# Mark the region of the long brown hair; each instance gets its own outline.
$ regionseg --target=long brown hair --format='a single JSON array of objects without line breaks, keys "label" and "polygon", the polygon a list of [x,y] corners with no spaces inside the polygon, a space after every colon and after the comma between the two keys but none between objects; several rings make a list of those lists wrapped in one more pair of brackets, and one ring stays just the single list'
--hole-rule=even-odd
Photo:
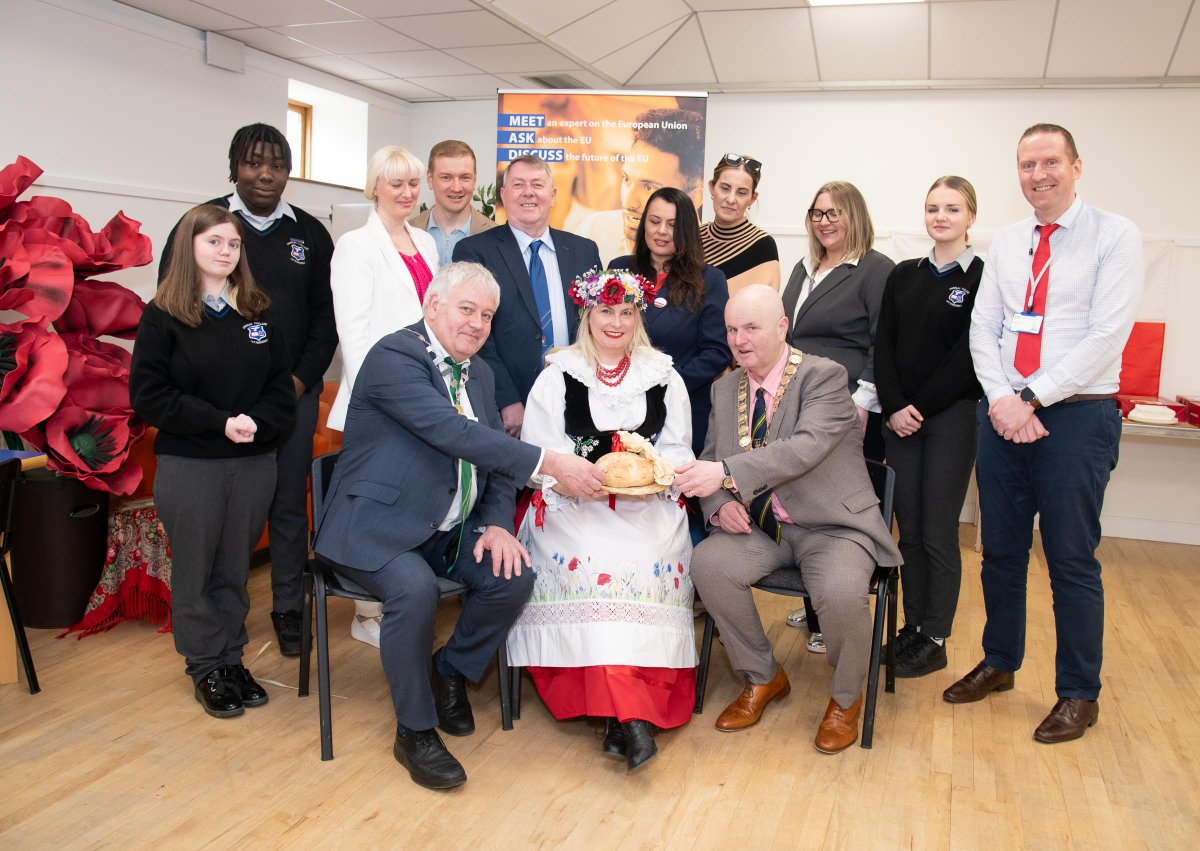
[{"label": "long brown hair", "polygon": [[706,291],[703,274],[704,264],[698,219],[693,202],[682,190],[672,187],[661,187],[648,198],[636,233],[633,271],[653,281],[656,276],[646,238],[646,213],[653,202],[660,199],[675,206],[673,238],[675,252],[666,265],[667,277],[664,282],[667,298],[672,305],[683,308],[689,313],[696,313],[704,303]]},{"label": "long brown hair", "polygon": [[196,237],[221,224],[229,223],[234,226],[243,243],[238,262],[229,276],[230,288],[235,310],[246,319],[256,320],[269,305],[270,299],[255,283],[248,264],[244,243],[244,231],[237,217],[227,209],[218,205],[204,204],[189,210],[176,226],[168,268],[159,283],[153,302],[162,310],[189,327],[197,327],[201,324],[203,306],[201,290],[202,286],[201,274],[195,262],[194,241]]}]

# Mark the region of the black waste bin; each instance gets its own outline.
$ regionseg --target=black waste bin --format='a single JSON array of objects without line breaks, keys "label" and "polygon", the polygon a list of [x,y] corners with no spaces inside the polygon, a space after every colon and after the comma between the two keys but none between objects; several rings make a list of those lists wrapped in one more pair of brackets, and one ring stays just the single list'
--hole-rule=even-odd
[{"label": "black waste bin", "polygon": [[13,516],[11,559],[14,590],[25,626],[36,628],[60,628],[73,625],[81,619],[102,572],[105,559],[109,495],[89,489],[76,479],[56,475],[52,476],[24,476],[18,481]]}]

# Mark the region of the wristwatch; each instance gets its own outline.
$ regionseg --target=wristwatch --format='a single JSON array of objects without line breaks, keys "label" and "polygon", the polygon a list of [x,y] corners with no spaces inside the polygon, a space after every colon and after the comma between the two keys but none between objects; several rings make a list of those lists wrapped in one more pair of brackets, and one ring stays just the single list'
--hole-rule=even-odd
[{"label": "wristwatch", "polygon": [[735,487],[733,479],[729,469],[726,463],[723,461],[721,462],[725,475],[721,485],[724,489],[732,491]]},{"label": "wristwatch", "polygon": [[1020,399],[1028,404],[1035,410],[1041,408],[1042,404],[1036,395],[1029,386],[1024,387],[1019,394]]}]

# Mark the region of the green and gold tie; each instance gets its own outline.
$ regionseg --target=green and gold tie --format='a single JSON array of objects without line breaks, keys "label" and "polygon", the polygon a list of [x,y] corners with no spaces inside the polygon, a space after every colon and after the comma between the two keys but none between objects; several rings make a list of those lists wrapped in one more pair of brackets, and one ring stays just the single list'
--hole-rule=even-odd
[{"label": "green and gold tie", "polygon": [[[447,549],[446,558],[449,568],[448,573],[452,571],[460,550],[463,533],[468,519],[468,511],[473,478],[473,469],[471,464],[463,459],[457,461],[459,473],[460,532],[452,551]],[[449,385],[451,401],[461,414],[464,410],[459,398],[462,388],[462,367],[450,357],[446,356],[443,361],[451,368],[451,379]]]}]

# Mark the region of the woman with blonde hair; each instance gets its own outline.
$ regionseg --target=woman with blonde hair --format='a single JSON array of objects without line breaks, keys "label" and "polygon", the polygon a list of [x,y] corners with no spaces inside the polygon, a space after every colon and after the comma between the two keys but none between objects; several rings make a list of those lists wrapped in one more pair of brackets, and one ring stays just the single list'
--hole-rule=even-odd
[{"label": "woman with blonde hair", "polygon": [[[554,479],[542,479],[517,535],[530,553],[537,576],[533,595],[508,636],[509,662],[529,669],[542,700],[557,720],[589,715],[607,720],[602,752],[625,761],[628,772],[635,770],[657,754],[653,728],[672,728],[688,722],[694,705],[696,660],[690,570],[691,544],[686,513],[676,493],[660,482],[590,499],[566,498],[554,490]],[[693,460],[688,392],[670,357],[650,347],[641,317],[657,286],[628,271],[608,271],[586,275],[573,284],[570,295],[582,311],[577,343],[552,354],[529,394],[521,439],[544,449],[571,452],[592,461],[623,448],[671,468]]]},{"label": "woman with blonde hair", "polygon": [[[368,164],[364,195],[375,204],[365,226],[345,233],[337,242],[331,262],[331,283],[343,371],[342,380],[328,418],[329,428],[342,430],[355,378],[370,348],[384,336],[421,320],[426,291],[438,267],[437,245],[429,233],[408,223],[419,198],[424,167],[420,159],[402,147],[390,146],[375,151]],[[351,628],[352,638],[379,647],[380,604],[358,602]]]},{"label": "woman with blonde hair", "polygon": [[242,248],[242,228],[234,214],[220,205],[202,205],[187,212],[175,229],[171,257],[156,294],[142,315],[132,355],[130,395],[134,411],[157,430],[154,501],[173,553],[172,612],[175,647],[184,657],[197,700],[212,717],[229,718],[268,701],[268,695],[242,664],[242,650],[248,639],[245,622],[251,604],[246,586],[251,555],[265,525],[276,482],[275,447],[292,424],[295,402],[289,351],[268,313],[269,299],[255,284]]}]

